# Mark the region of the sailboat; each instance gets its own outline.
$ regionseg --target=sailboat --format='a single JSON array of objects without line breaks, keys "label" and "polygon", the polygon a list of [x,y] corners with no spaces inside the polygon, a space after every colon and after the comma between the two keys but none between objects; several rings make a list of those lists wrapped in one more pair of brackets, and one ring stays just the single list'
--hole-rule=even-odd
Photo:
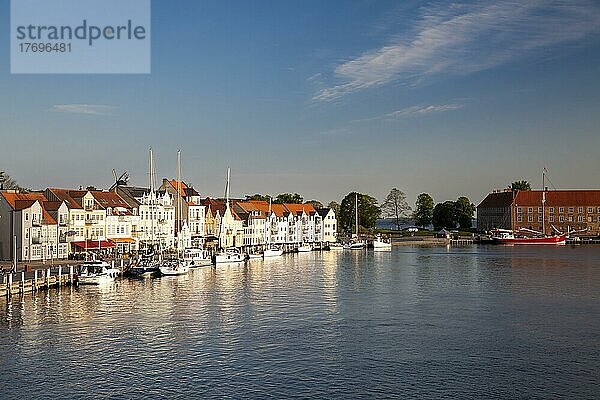
[{"label": "sailboat", "polygon": [[[213,256],[213,260],[215,264],[222,263],[235,263],[244,261],[245,257],[240,250],[234,247],[224,249],[218,253]],[[226,209],[224,216],[230,208],[229,191],[230,193],[230,169],[228,166],[227,172],[226,195]],[[222,221],[219,229],[221,232],[222,225]],[[219,233],[219,239],[220,237],[220,232]]]},{"label": "sailboat", "polygon": [[[283,254],[283,250],[274,245],[270,244],[270,240],[271,236],[270,230],[269,229],[269,234],[267,240],[267,249],[264,250],[262,254],[264,258],[280,256]],[[269,197],[269,218],[271,218],[272,212],[272,200],[270,196]]]},{"label": "sailboat", "polygon": [[154,241],[155,237],[154,226],[154,214],[153,210],[156,205],[156,201],[154,179],[155,181],[154,172],[154,164],[152,148],[150,146],[149,151],[149,194],[148,199],[149,213],[151,220],[151,238],[152,236],[151,244],[152,250],[139,258],[132,268],[129,269],[129,274],[134,277],[143,278],[148,278],[160,274],[159,265],[154,259]]},{"label": "sailboat", "polygon": [[359,240],[359,236],[358,205],[358,193],[356,193],[355,196],[355,221],[356,231],[355,236],[351,242],[346,244],[343,248],[353,250],[362,249],[366,247],[366,246],[365,242]]},{"label": "sailboat", "polygon": [[546,168],[543,168],[542,175],[542,198],[541,202],[542,218],[542,232],[524,228],[522,228],[516,232],[505,229],[498,229],[492,230],[492,234],[491,238],[493,242],[499,244],[522,245],[562,245],[566,244],[567,234],[560,232],[553,226],[552,227],[555,232],[552,236],[545,233],[545,218],[544,218],[546,199],[546,193],[545,180]]},{"label": "sailboat", "polygon": [[177,225],[178,231],[177,236],[178,240],[177,251],[177,257],[172,259],[165,260],[160,267],[160,271],[162,275],[169,276],[183,275],[189,273],[189,266],[184,261],[182,257],[182,242],[181,238],[182,232],[182,223],[183,219],[182,215],[181,196],[181,153],[178,149],[177,156],[177,190],[178,194],[177,199],[177,214],[179,218]]}]

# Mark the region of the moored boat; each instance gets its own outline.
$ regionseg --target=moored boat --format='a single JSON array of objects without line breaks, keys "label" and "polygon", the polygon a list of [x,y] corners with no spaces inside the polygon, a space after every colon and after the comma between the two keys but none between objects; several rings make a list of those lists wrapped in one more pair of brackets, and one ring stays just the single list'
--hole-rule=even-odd
[{"label": "moored boat", "polygon": [[344,248],[344,247],[341,243],[335,242],[334,243],[330,243],[328,246],[329,250],[332,251],[343,250]]},{"label": "moored boat", "polygon": [[264,258],[280,256],[283,254],[283,250],[280,249],[274,246],[271,247],[271,248],[264,250],[263,255]]},{"label": "moored boat", "polygon": [[94,260],[86,262],[79,267],[78,280],[78,284],[99,285],[113,283],[120,273],[120,270],[116,268],[112,268],[111,265],[104,261]]},{"label": "moored boat", "polygon": [[160,271],[161,275],[166,276],[175,276],[187,274],[189,272],[189,268],[183,260],[179,259],[169,259],[162,262],[160,267]]},{"label": "moored boat", "polygon": [[564,245],[566,242],[566,234],[545,235],[541,233],[529,230],[521,230],[520,233],[515,235],[513,231],[501,229],[492,230],[491,240],[495,243],[499,244],[520,245]]},{"label": "moored boat", "polygon": [[208,266],[212,264],[212,258],[210,252],[206,250],[198,248],[186,248],[183,253],[183,258],[186,264],[191,268],[199,267],[204,266]]},{"label": "moored boat", "polygon": [[213,263],[217,264],[222,263],[235,263],[244,261],[244,257],[242,253],[236,248],[228,248],[218,253],[213,256]]},{"label": "moored boat", "polygon": [[376,251],[380,251],[391,250],[392,247],[391,242],[388,238],[387,240],[381,238],[381,236],[377,236],[377,237],[373,242],[373,249]]},{"label": "moored boat", "polygon": [[311,252],[313,250],[311,246],[307,244],[302,244],[304,245],[298,246],[297,251],[300,252]]}]

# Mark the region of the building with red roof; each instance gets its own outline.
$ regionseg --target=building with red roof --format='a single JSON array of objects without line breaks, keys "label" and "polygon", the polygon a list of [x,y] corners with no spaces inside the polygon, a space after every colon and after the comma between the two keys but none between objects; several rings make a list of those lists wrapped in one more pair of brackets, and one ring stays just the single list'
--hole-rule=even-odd
[{"label": "building with red roof", "polygon": [[1,191],[0,202],[0,258],[4,260],[32,261],[68,258],[68,245],[66,241],[66,233],[67,227],[64,222],[68,211],[64,202],[49,202],[44,194],[39,192],[24,193],[13,190]]},{"label": "building with red roof", "polygon": [[548,190],[514,191],[508,190],[490,193],[477,207],[477,225],[479,229],[487,231],[494,228],[517,230],[523,228],[540,231],[545,230],[546,234],[551,234],[555,229],[561,232],[578,231],[585,236],[600,236],[600,190]]}]

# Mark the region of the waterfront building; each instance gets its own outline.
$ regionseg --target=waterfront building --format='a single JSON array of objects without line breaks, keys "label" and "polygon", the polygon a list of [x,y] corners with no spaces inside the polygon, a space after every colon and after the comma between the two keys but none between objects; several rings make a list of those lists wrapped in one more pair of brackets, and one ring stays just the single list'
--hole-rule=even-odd
[{"label": "waterfront building", "polygon": [[[175,208],[175,215],[177,228],[181,225],[182,229],[176,229],[176,233],[179,233],[181,237],[177,239],[183,248],[190,247],[203,248],[205,239],[205,227],[206,213],[205,206],[201,204],[201,198],[199,193],[192,187],[188,185],[183,181],[171,180],[164,178],[159,190],[163,190],[169,193],[173,197],[173,201]],[[181,215],[179,215],[179,209],[181,209]]]},{"label": "waterfront building", "polygon": [[165,191],[152,191],[148,188],[117,185],[115,190],[129,205],[129,206],[138,210],[139,222],[134,234],[138,242],[138,249],[170,250],[175,249],[176,240],[175,237],[175,208],[172,196]]},{"label": "waterfront building", "polygon": [[217,199],[207,198],[201,202],[211,214],[209,228],[211,233],[206,233],[207,236],[214,235],[216,239],[211,245],[213,247],[223,248],[234,247],[241,247],[244,243],[244,228],[242,219],[235,211],[231,205],[240,200],[230,200],[229,203],[223,199]]},{"label": "waterfront building", "polygon": [[309,243],[314,243],[318,241],[316,237],[320,236],[321,228],[321,218],[312,205],[308,204],[283,204],[288,213],[288,238],[289,242],[294,244]]},{"label": "waterfront building", "polygon": [[332,243],[337,241],[337,219],[334,210],[330,208],[321,208],[316,210],[321,218],[321,232],[318,237],[319,241],[327,243]]},{"label": "waterfront building", "polygon": [[267,244],[268,241],[269,231],[266,226],[267,226],[268,203],[264,201],[239,201],[233,203],[233,208],[242,221],[243,229],[244,232],[243,241],[244,246],[261,246]]},{"label": "waterfront building", "polygon": [[[578,235],[589,236],[595,236],[600,235],[600,190],[550,190],[545,192],[540,190],[522,191],[505,190],[491,193],[477,206],[477,225],[479,229],[486,231],[495,228],[518,230],[523,228],[541,231],[545,228],[545,233],[553,234],[553,226],[561,232],[580,231]],[[545,196],[545,203],[541,204]]]},{"label": "waterfront building", "polygon": [[94,192],[100,192],[95,189],[86,190],[82,189],[75,190],[71,189],[49,188],[44,191],[46,197],[51,201],[60,201],[65,202],[69,210],[69,226],[67,240],[70,245],[70,253],[110,251],[114,250],[115,244],[107,239],[106,230],[106,219],[107,215],[106,210],[94,197]]},{"label": "waterfront building", "polygon": [[139,220],[138,209],[129,205],[124,199],[115,192],[94,190],[90,192],[94,198],[97,206],[105,210],[106,214],[105,221],[105,231],[107,240],[114,244],[117,253],[122,254],[131,253],[137,251],[138,247],[138,242],[134,234],[137,230],[139,225]]},{"label": "waterfront building", "polygon": [[[66,207],[62,202],[48,202],[44,194],[39,192],[29,193],[23,193],[13,190],[7,190],[1,192],[0,203],[0,259],[9,260],[15,258],[19,261],[42,261],[67,258],[68,253],[64,241],[66,227],[62,223],[60,230],[57,220],[53,215],[64,218]],[[16,245],[16,254],[14,253]]]}]

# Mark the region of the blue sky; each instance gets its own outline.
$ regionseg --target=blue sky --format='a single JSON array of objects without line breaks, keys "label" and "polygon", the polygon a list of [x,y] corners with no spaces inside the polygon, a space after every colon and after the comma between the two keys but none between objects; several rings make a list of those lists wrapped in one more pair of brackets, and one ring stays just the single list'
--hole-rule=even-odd
[{"label": "blue sky", "polygon": [[112,182],[112,169],[129,170],[134,184],[146,183],[148,146],[154,147],[158,176],[175,175],[177,149],[182,148],[183,176],[204,195],[222,195],[226,166],[232,167],[232,194],[295,192],[326,202],[339,199],[354,189],[382,199],[393,186],[404,190],[412,203],[420,192],[430,192],[437,202],[466,194],[477,204],[487,192],[523,178],[540,187],[542,166],[546,165],[556,188],[599,188],[600,106],[600,4],[592,1],[496,1],[488,2],[308,1],[286,2],[152,1],[152,73],[148,75],[11,75],[9,55],[9,0],[0,0],[0,167],[29,187],[94,185],[107,188]]}]

